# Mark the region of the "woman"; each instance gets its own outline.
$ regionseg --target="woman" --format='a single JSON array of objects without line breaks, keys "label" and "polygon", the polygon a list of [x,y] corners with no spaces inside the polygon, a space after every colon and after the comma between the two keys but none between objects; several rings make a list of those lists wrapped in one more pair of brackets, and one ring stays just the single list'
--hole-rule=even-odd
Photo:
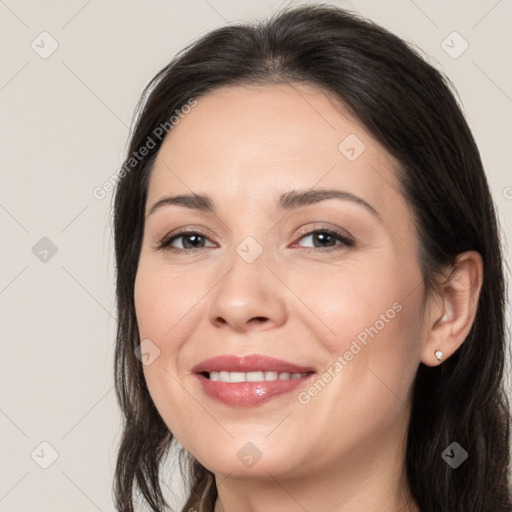
[{"label": "woman", "polygon": [[117,510],[134,511],[132,492],[138,492],[154,511],[167,509],[160,485],[161,465],[173,440],[180,443],[188,477],[185,511],[406,511],[495,512],[512,510],[509,476],[509,409],[503,390],[504,349],[504,280],[496,216],[480,157],[470,130],[443,76],[398,38],[369,21],[332,6],[305,6],[283,11],[267,22],[226,27],[213,31],[183,51],[150,82],[141,99],[128,153],[115,194],[114,216],[118,320],[115,375],[117,395],[125,420],[115,476]]}]

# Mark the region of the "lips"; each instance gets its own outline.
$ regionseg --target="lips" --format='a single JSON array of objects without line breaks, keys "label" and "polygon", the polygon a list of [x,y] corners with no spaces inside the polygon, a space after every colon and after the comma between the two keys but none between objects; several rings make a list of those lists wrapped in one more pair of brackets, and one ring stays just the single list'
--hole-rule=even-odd
[{"label": "lips", "polygon": [[196,365],[192,369],[207,396],[230,406],[250,407],[260,405],[275,397],[288,393],[310,380],[315,371],[312,367],[298,365],[283,360],[261,355],[250,355],[244,356],[224,355],[208,359]]},{"label": "lips", "polygon": [[280,373],[307,373],[315,370],[311,367],[301,366],[278,359],[261,355],[236,356],[232,355],[223,355],[208,359],[198,364],[192,368],[192,373],[209,373],[213,371],[242,372],[274,371]]}]

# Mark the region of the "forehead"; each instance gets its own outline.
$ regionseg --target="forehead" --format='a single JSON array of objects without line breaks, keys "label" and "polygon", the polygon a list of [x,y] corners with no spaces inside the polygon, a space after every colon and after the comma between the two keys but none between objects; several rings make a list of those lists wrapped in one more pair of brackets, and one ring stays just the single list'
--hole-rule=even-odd
[{"label": "forehead", "polygon": [[160,149],[149,183],[148,203],[154,202],[167,193],[205,193],[224,202],[250,204],[261,204],[271,202],[282,193],[292,189],[329,188],[335,187],[362,196],[377,209],[385,209],[401,198],[394,170],[398,163],[363,127],[332,94],[301,84],[280,84],[227,87],[215,90],[198,99],[198,104],[187,113],[167,136]]}]

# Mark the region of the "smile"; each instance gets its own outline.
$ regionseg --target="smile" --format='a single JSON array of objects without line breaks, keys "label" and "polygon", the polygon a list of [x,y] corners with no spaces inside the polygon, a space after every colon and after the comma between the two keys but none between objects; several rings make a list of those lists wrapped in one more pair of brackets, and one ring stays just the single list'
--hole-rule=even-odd
[{"label": "smile", "polygon": [[204,393],[210,398],[229,406],[240,407],[252,407],[261,405],[271,399],[290,394],[294,390],[303,385],[316,373],[313,368],[299,365],[271,357],[260,355],[248,355],[244,356],[228,355],[222,355],[203,361],[192,368],[192,372],[198,380]]}]

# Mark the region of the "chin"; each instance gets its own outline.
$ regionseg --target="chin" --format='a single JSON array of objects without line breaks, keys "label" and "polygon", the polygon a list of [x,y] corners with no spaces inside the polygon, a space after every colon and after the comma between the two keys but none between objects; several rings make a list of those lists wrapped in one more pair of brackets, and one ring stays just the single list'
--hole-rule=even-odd
[{"label": "chin", "polygon": [[201,456],[195,456],[203,466],[216,475],[229,475],[229,478],[252,479],[267,479],[273,477],[278,477],[282,478],[296,476],[298,469],[305,466],[296,460],[292,460],[289,455],[277,453],[274,451],[265,447],[257,447],[254,443],[247,441],[248,442],[236,443],[237,447],[226,447],[226,450],[218,451]]}]

